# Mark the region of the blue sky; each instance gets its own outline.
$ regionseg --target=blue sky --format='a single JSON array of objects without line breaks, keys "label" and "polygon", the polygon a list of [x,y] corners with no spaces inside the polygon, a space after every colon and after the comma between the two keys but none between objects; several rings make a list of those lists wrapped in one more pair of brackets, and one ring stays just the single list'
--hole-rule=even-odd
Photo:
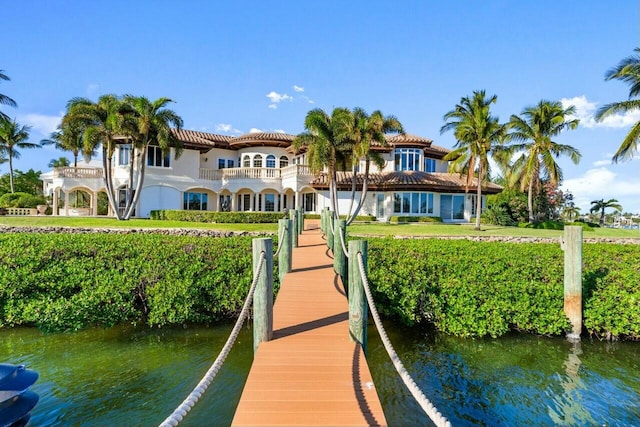
[{"label": "blue sky", "polygon": [[[38,141],[56,128],[70,98],[80,96],[96,99],[106,93],[142,95],[154,99],[165,95],[177,102],[171,107],[184,118],[185,128],[234,135],[255,130],[301,133],[305,115],[311,108],[360,107],[398,116],[408,132],[431,138],[438,145],[451,148],[455,142],[451,133],[440,134],[444,114],[479,88],[499,97],[493,112],[503,121],[545,98],[576,105],[581,126],[560,136],[557,141],[577,147],[584,156],[577,167],[567,159],[558,160],[564,172],[563,188],[571,190],[583,212],[589,210],[591,199],[618,198],[625,211],[640,213],[640,158],[621,164],[611,164],[611,157],[640,113],[596,124],[590,116],[602,104],[628,98],[628,86],[618,81],[604,82],[604,73],[640,45],[639,2],[630,0],[612,3],[600,1],[417,1],[385,2],[369,1],[279,2],[251,1],[217,2],[203,1],[22,1],[3,4],[3,44],[0,67],[12,80],[0,82],[0,92],[18,101],[19,108],[1,107],[3,112],[32,127],[32,141]],[[20,170],[35,169],[46,170],[49,160],[66,154],[49,147],[37,150],[24,150],[14,166]],[[0,173],[7,173],[7,164],[0,166]]]}]

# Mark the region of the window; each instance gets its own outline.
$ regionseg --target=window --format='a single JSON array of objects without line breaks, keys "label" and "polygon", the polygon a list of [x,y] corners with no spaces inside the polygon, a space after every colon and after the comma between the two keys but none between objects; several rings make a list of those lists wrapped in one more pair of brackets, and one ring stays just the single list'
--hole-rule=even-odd
[{"label": "window", "polygon": [[224,169],[225,167],[225,163],[226,163],[224,159],[218,159],[218,169]]},{"label": "window", "polygon": [[276,166],[276,157],[273,155],[268,155],[266,158],[266,167],[269,168],[275,168]]},{"label": "window", "polygon": [[119,167],[120,166],[124,166],[129,165],[130,161],[131,152],[132,148],[131,144],[121,144],[123,145],[119,145],[118,162]]},{"label": "window", "polygon": [[404,148],[394,149],[395,171],[419,171],[422,155],[422,151],[419,149]]},{"label": "window", "polygon": [[[477,195],[471,195],[471,215],[475,217],[476,211],[476,209]],[[485,202],[486,200],[483,196],[481,199],[481,212],[484,212],[485,208]]]},{"label": "window", "polygon": [[464,219],[464,195],[440,195],[440,215],[443,220],[459,220]]},{"label": "window", "polygon": [[425,158],[425,166],[424,171],[427,172],[436,172],[436,160],[431,158]]},{"label": "window", "polygon": [[160,167],[170,167],[170,153],[169,151],[165,154],[162,153],[162,149],[158,146],[149,146],[147,152],[147,166]]},{"label": "window", "polygon": [[183,210],[207,210],[208,200],[208,196],[206,193],[190,192],[185,192],[183,195]]},{"label": "window", "polygon": [[262,166],[262,156],[258,154],[259,155],[255,155],[253,161],[253,167],[257,168],[261,168]]},{"label": "window", "polygon": [[242,167],[251,167],[251,162],[250,157],[249,155],[245,155],[244,154],[243,159]]},{"label": "window", "polygon": [[249,194],[246,194],[242,195],[242,204],[241,202],[242,207],[241,211],[250,211],[251,209],[251,195]]},{"label": "window", "polygon": [[219,210],[223,212],[227,212],[230,211],[231,207],[231,196],[229,195],[220,195],[219,198]]},{"label": "window", "polygon": [[287,167],[289,162],[288,157],[286,156],[281,156],[279,160],[279,167],[282,168]]},{"label": "window", "polygon": [[227,160],[227,168],[234,168],[234,160]]},{"label": "window", "polygon": [[433,193],[417,192],[404,192],[402,193],[394,193],[394,213],[423,214],[433,214]]},{"label": "window", "polygon": [[265,203],[265,211],[268,212],[274,212],[275,210],[275,194],[266,194],[264,195]]}]

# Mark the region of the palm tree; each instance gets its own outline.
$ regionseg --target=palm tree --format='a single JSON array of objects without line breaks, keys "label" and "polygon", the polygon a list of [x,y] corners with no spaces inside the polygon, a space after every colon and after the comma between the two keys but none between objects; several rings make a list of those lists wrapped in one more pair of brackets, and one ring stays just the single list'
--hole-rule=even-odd
[{"label": "palm tree", "polygon": [[64,122],[59,125],[57,130],[51,133],[49,139],[44,139],[39,142],[43,145],[54,145],[56,149],[73,152],[73,167],[77,169],[77,164],[78,156],[82,153],[87,162],[95,155],[95,148],[90,145],[85,145],[84,140],[84,133],[86,129],[86,124],[81,120],[73,120],[70,115]]},{"label": "palm tree", "polygon": [[335,108],[330,116],[321,109],[314,109],[308,112],[305,118],[305,132],[296,136],[293,142],[294,151],[298,152],[305,147],[307,151],[307,161],[310,171],[315,174],[323,172],[326,167],[329,186],[330,200],[330,205],[336,219],[339,217],[336,178],[337,180],[337,163],[344,158],[345,153],[351,151],[351,146],[346,140],[337,138],[336,126],[337,122],[346,115],[350,114],[349,110],[344,108]]},{"label": "palm tree", "polygon": [[57,159],[53,159],[48,163],[48,167],[52,168],[67,167],[70,165],[69,159],[65,157],[60,157]]},{"label": "palm tree", "polygon": [[563,216],[568,218],[570,220],[568,221],[573,221],[574,217],[577,218],[580,214],[580,208],[574,205],[568,205],[563,208],[562,214]]},{"label": "palm tree", "polygon": [[20,158],[20,154],[16,149],[33,148],[39,148],[40,144],[27,142],[29,136],[30,126],[24,125],[20,126],[15,120],[9,120],[4,118],[0,118],[0,152],[7,156],[9,164],[11,193],[14,193],[13,166],[13,158],[17,159]]},{"label": "palm tree", "polygon": [[599,200],[591,201],[592,206],[590,209],[590,213],[595,213],[600,212],[599,226],[604,226],[605,214],[605,208],[612,208],[618,211],[622,212],[622,206],[618,202],[618,200],[614,199],[610,199],[605,202],[603,198]]},{"label": "palm tree", "polygon": [[[11,98],[7,96],[0,93],[0,104],[7,105],[14,107],[17,107],[17,103]],[[4,70],[0,70],[0,80],[4,80],[7,81],[11,79],[5,74],[4,75]],[[0,119],[10,120],[10,118],[5,114],[0,111]]]},{"label": "palm tree", "polygon": [[[605,75],[605,80],[617,79],[627,83],[631,86],[629,92],[629,99],[625,101],[617,102],[604,105],[598,110],[595,116],[596,120],[601,121],[612,114],[619,113],[628,113],[633,111],[640,110],[640,100],[637,95],[640,95],[640,48],[634,48],[635,54],[624,59],[615,67],[609,70]],[[629,133],[625,138],[611,160],[615,163],[622,161],[632,159],[638,148],[638,143],[640,140],[640,120],[633,125]]]},{"label": "palm tree", "polygon": [[529,222],[534,222],[533,196],[534,190],[539,191],[543,179],[556,187],[562,180],[562,170],[554,159],[562,154],[568,155],[575,165],[579,162],[581,155],[578,150],[568,145],[560,144],[551,139],[567,129],[575,129],[579,123],[578,119],[566,119],[575,113],[575,107],[573,106],[563,109],[560,102],[541,100],[537,106],[525,108],[520,117],[512,114],[508,125],[511,130],[508,139],[517,142],[507,148],[506,152],[510,155],[518,152],[522,152],[521,156],[515,160],[513,167],[514,175],[520,182],[522,192],[528,187],[528,200]]},{"label": "palm tree", "polygon": [[[339,115],[335,124],[336,130],[336,136],[338,140],[352,147],[351,153],[352,167],[352,192],[351,203],[349,207],[347,224],[351,223],[357,216],[363,205],[366,198],[370,171],[370,165],[372,161],[380,170],[384,167],[385,161],[380,153],[372,149],[372,145],[387,146],[386,134],[404,134],[403,126],[395,116],[385,116],[378,109],[369,116],[362,108],[355,108],[352,112],[347,111]],[[364,160],[365,164],[361,194],[355,210],[351,215],[357,185],[357,167],[361,160]]]},{"label": "palm tree", "polygon": [[131,108],[115,95],[109,94],[100,97],[96,103],[84,98],[72,98],[67,105],[67,112],[63,118],[61,125],[63,129],[73,123],[80,123],[84,130],[83,140],[85,152],[92,152],[101,145],[106,193],[111,207],[118,219],[123,219],[123,214],[116,204],[116,189],[112,178],[113,156],[117,145],[122,139],[126,140],[128,135],[132,132],[130,126]]},{"label": "palm tree", "polygon": [[442,160],[450,160],[449,172],[456,172],[466,176],[466,191],[471,186],[475,174],[477,173],[476,216],[475,230],[480,230],[482,185],[488,174],[489,167],[488,156],[494,145],[501,142],[505,133],[505,127],[499,123],[498,117],[491,115],[490,106],[498,100],[496,95],[487,98],[484,90],[474,91],[472,97],[463,97],[460,102],[455,108],[444,115],[445,124],[440,129],[441,134],[452,129],[457,140],[453,151],[444,156]]},{"label": "palm tree", "polygon": [[[134,163],[130,169],[129,189],[128,194],[130,195],[124,215],[124,219],[130,218],[139,199],[142,187],[147,159],[147,150],[150,144],[159,146],[164,154],[172,147],[175,147],[175,157],[179,157],[181,153],[181,142],[172,134],[171,125],[179,130],[183,125],[183,120],[172,110],[165,108],[167,104],[175,102],[168,98],[162,97],[152,102],[145,97],[135,97],[127,94],[123,101],[132,107],[134,131],[130,134],[134,151],[133,155]],[[136,183],[134,191],[134,180]]]}]

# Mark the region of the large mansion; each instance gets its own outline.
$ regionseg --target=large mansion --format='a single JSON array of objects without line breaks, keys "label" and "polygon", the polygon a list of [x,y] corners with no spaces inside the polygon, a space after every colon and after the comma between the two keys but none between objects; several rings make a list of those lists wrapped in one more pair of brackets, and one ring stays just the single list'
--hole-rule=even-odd
[{"label": "large mansion", "polygon": [[[135,213],[136,217],[147,218],[153,209],[274,212],[299,207],[306,212],[317,213],[330,205],[328,180],[325,173],[315,176],[310,173],[304,153],[295,154],[292,148],[293,135],[281,133],[251,133],[235,137],[180,129],[176,134],[184,148],[180,157],[176,158],[174,148],[165,156],[157,146],[149,146],[143,187]],[[441,159],[450,151],[432,144],[432,140],[408,134],[389,137],[387,146],[375,146],[387,162],[381,170],[372,165],[366,201],[359,215],[372,215],[382,222],[393,216],[437,216],[446,221],[469,221],[475,214],[476,181],[466,190],[464,177],[447,172],[447,162]],[[98,200],[106,195],[102,167],[62,167],[43,174],[45,195],[52,196],[54,215],[98,215]],[[120,190],[117,198],[124,200],[126,193],[125,186],[129,178],[128,167],[132,150],[129,144],[119,144],[115,154],[113,175]],[[351,200],[352,172],[338,172],[339,214],[346,214]],[[483,189],[483,194],[496,194],[503,188],[489,182]],[[358,190],[361,186],[362,174],[358,174]],[[109,211],[102,214],[114,215]]]}]

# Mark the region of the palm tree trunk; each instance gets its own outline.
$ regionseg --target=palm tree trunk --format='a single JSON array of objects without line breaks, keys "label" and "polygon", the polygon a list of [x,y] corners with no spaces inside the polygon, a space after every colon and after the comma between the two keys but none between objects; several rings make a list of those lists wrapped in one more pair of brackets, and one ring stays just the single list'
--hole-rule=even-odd
[{"label": "palm tree trunk", "polygon": [[121,220],[122,218],[117,205],[112,182],[112,175],[111,171],[112,159],[107,157],[107,150],[103,148],[103,161],[104,175],[106,191],[109,203],[112,209],[115,213],[117,219]]},{"label": "palm tree trunk", "polygon": [[604,204],[601,211],[601,213],[599,223],[600,227],[602,227],[604,226],[605,214],[605,209]]},{"label": "palm tree trunk", "polygon": [[346,225],[350,225],[355,219],[359,213],[364,203],[368,189],[368,183],[370,167],[370,162],[367,157],[365,165],[365,172],[363,178],[363,184],[360,198],[352,217],[348,221]]},{"label": "palm tree trunk", "polygon": [[12,195],[14,192],[14,184],[13,175],[12,156],[12,151],[10,151],[8,152],[9,156],[8,155],[9,159],[10,177],[10,188]]},{"label": "palm tree trunk", "polygon": [[346,214],[347,218],[349,218],[351,214],[355,198],[355,194],[357,189],[357,178],[356,165],[352,163],[352,188],[349,207],[347,212]]},{"label": "palm tree trunk", "polygon": [[139,200],[144,178],[146,166],[146,159],[147,151],[146,146],[142,150],[140,157],[140,165],[138,169],[138,177],[132,200],[130,205],[127,209],[125,213],[125,219],[129,220]]},{"label": "palm tree trunk", "polygon": [[533,179],[532,177],[529,184],[528,199],[529,220],[530,224],[534,222],[533,203]]},{"label": "palm tree trunk", "polygon": [[480,160],[478,170],[477,188],[476,201],[476,219],[475,230],[480,232],[481,228],[481,211],[482,193],[483,169],[483,164]]}]

